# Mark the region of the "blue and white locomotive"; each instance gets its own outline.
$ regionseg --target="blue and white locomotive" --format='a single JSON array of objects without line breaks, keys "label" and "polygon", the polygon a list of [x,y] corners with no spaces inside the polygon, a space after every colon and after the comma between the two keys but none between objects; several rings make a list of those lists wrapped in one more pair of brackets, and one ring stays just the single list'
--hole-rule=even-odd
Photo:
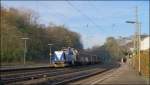
[{"label": "blue and white locomotive", "polygon": [[51,61],[55,68],[56,67],[64,67],[70,65],[74,65],[75,60],[77,55],[77,50],[76,50],[72,48],[67,48],[69,49],[64,49],[60,51],[55,51],[54,53],[51,57]]},{"label": "blue and white locomotive", "polygon": [[72,48],[69,47],[69,48],[61,50],[62,51],[56,51],[52,54],[51,59],[51,61],[55,68],[56,67],[63,67],[73,65],[81,65],[88,64],[92,64],[100,62],[100,60],[98,56],[92,55],[87,54],[82,52],[82,53],[77,51],[76,49]]}]

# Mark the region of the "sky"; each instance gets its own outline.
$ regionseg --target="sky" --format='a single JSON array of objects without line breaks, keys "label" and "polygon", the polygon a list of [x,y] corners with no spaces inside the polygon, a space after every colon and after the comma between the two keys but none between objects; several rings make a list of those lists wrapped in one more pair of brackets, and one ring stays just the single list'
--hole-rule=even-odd
[{"label": "sky", "polygon": [[14,7],[20,9],[28,9],[33,11],[38,14],[39,18],[39,23],[44,24],[47,26],[51,23],[53,23],[57,25],[63,25],[69,29],[70,30],[77,32],[81,35],[81,40],[84,46],[84,48],[90,48],[94,46],[101,45],[104,43],[106,38],[110,36],[116,37],[121,36],[128,36],[132,35],[135,31],[135,26],[134,24],[124,23],[127,21],[134,21],[135,19],[135,8],[137,5],[138,9],[138,18],[141,23],[141,31],[142,35],[144,33],[149,34],[149,1],[1,1],[2,6],[7,7]]}]

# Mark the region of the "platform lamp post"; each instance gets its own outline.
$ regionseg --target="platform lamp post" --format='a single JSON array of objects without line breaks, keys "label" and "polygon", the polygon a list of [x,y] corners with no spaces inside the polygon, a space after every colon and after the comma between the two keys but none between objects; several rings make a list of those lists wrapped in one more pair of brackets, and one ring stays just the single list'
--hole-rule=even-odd
[{"label": "platform lamp post", "polygon": [[[136,30],[133,38],[133,46],[134,50],[133,48],[133,54],[137,53],[135,52],[136,50]],[[133,69],[135,67],[135,63],[134,59],[135,60],[133,56],[132,59],[133,59],[132,61]],[[126,21],[126,23],[135,24],[137,22],[133,21]]]},{"label": "platform lamp post", "polygon": [[137,53],[138,51],[138,59],[139,57],[138,62],[139,64],[138,69],[140,76],[141,74],[141,70],[140,63],[141,65],[140,58],[140,47],[141,37],[140,39],[141,32],[140,34],[141,30],[141,23],[136,21],[137,22],[133,21],[126,21],[126,23],[129,23],[137,25],[136,26],[136,28],[134,40],[134,52],[136,52]]},{"label": "platform lamp post", "polygon": [[[136,48],[136,32],[135,30],[134,41],[134,52]],[[137,22],[133,21],[126,21],[126,23],[135,24]]]},{"label": "platform lamp post", "polygon": [[53,44],[48,44],[48,45],[50,49],[50,54],[49,52],[50,58],[49,57],[50,60],[50,65],[51,63],[51,54],[52,56],[51,52],[51,48]]},{"label": "platform lamp post", "polygon": [[30,38],[25,37],[20,39],[24,40],[24,52],[23,63],[25,66],[26,62],[26,58],[27,48],[27,44],[26,46],[27,40]]}]

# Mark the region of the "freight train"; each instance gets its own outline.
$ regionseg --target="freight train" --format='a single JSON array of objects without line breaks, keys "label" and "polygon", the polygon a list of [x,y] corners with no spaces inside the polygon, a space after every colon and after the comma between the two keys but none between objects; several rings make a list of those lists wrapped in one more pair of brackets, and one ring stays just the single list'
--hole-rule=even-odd
[{"label": "freight train", "polygon": [[93,64],[100,63],[100,57],[96,56],[97,55],[92,55],[82,51],[77,51],[76,49],[72,48],[66,48],[68,49],[64,49],[59,51],[54,51],[54,52],[51,57],[51,63],[52,63],[54,67],[62,67],[69,66],[78,65],[82,65]]}]

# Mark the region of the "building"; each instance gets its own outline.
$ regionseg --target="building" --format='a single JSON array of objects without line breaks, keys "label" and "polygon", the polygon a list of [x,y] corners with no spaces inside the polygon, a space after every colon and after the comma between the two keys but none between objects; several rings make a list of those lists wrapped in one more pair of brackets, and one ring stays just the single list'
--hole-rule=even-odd
[{"label": "building", "polygon": [[149,46],[150,42],[150,36],[149,36],[145,37],[145,38],[141,40],[141,44],[140,49],[142,51],[149,50],[150,48],[150,44]]}]

